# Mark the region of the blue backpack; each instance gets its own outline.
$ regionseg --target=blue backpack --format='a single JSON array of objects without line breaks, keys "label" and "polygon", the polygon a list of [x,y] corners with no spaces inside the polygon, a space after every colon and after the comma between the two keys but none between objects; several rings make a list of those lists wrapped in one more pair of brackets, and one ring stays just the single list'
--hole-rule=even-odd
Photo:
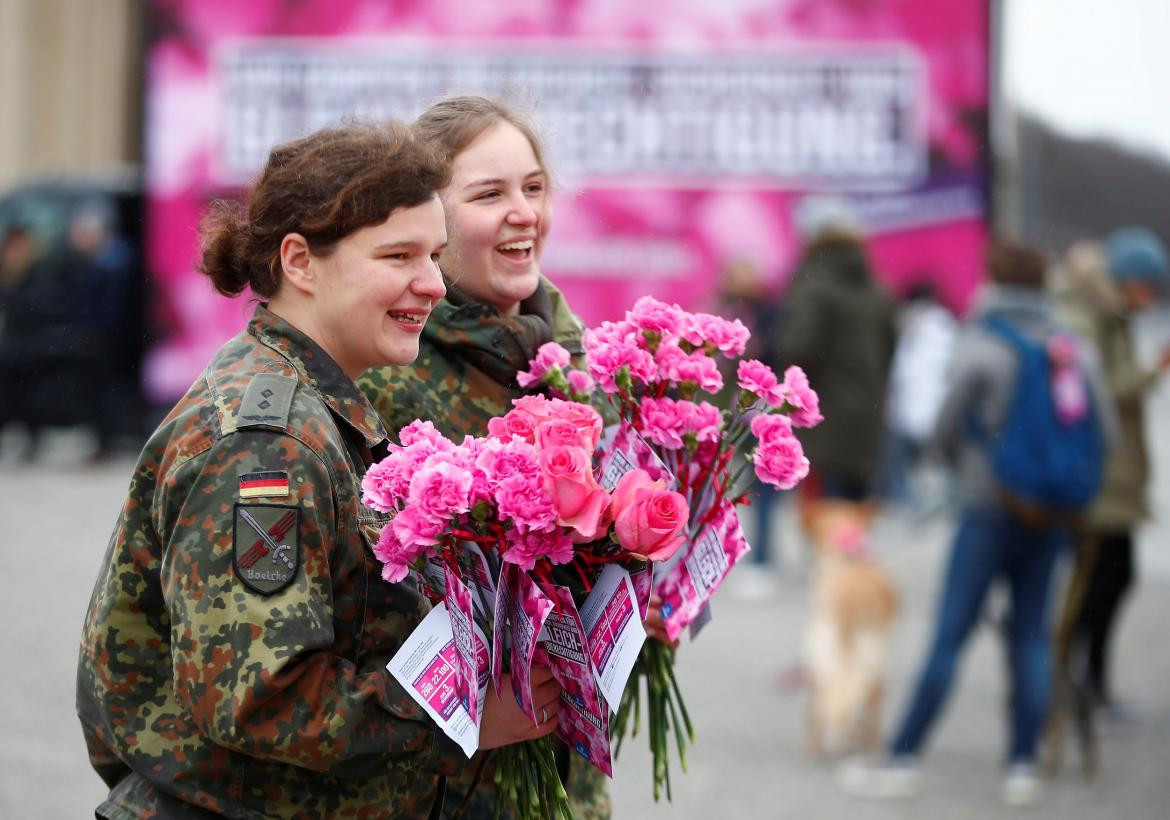
[{"label": "blue backpack", "polygon": [[1105,458],[1104,441],[1097,411],[1091,397],[1085,414],[1078,420],[1067,422],[1058,417],[1050,383],[1050,358],[1045,345],[1027,338],[1002,317],[989,317],[983,321],[986,328],[1012,345],[1017,352],[1019,365],[1014,392],[999,436],[986,436],[992,468],[1002,489],[1012,499],[1046,510],[1076,513],[1084,509],[1093,501],[1102,484]]}]

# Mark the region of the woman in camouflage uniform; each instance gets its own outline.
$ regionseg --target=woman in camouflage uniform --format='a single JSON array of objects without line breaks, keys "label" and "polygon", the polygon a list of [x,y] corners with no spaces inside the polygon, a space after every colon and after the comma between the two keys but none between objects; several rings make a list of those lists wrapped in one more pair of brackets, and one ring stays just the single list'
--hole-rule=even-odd
[{"label": "woman in camouflage uniform", "polygon": [[[447,436],[486,435],[488,419],[509,412],[512,400],[526,393],[516,382],[516,371],[526,370],[540,345],[556,340],[576,358],[583,356],[581,321],[571,312],[560,292],[541,276],[539,262],[551,222],[550,181],[540,142],[530,124],[499,101],[475,96],[460,96],[437,102],[415,122],[415,132],[451,164],[451,182],[440,192],[446,213],[449,242],[439,261],[447,284],[447,297],[436,306],[423,334],[415,367],[384,367],[366,372],[358,381],[392,435],[416,418],[430,420]],[[577,818],[607,818],[611,811],[604,777],[586,762],[570,758],[567,747],[559,745],[562,768],[570,765],[568,789]],[[465,817],[489,817],[493,797],[490,775],[481,782]],[[455,811],[475,779],[476,765],[451,787],[447,810]]]},{"label": "woman in camouflage uniform", "polygon": [[[415,583],[385,584],[369,546],[381,522],[359,504],[361,474],[385,445],[383,426],[352,380],[368,367],[413,360],[423,322],[445,291],[435,261],[446,240],[442,207],[435,193],[446,180],[443,165],[402,126],[351,126],[317,133],[274,150],[245,211],[220,203],[206,225],[202,271],[228,297],[250,288],[261,300],[246,331],[227,343],[149,440],[132,475],[130,492],[99,575],[84,627],[78,674],[77,705],[93,766],[112,789],[97,816],[111,818],[225,815],[234,817],[427,816],[441,804],[443,777],[463,770],[465,757],[384,668],[427,608]],[[534,728],[513,701],[492,699],[486,704],[480,745],[491,747],[552,732],[556,717]],[[554,705],[558,687],[543,673],[534,679],[541,708]]]}]

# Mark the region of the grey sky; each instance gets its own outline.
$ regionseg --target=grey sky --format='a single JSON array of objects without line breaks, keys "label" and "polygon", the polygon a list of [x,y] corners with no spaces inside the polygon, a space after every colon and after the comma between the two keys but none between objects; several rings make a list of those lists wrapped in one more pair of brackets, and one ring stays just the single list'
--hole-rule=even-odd
[{"label": "grey sky", "polygon": [[1043,117],[1057,127],[1075,136],[1108,136],[1129,145],[1153,150],[1170,160],[1170,0],[1005,0],[1005,93],[1010,101]]}]

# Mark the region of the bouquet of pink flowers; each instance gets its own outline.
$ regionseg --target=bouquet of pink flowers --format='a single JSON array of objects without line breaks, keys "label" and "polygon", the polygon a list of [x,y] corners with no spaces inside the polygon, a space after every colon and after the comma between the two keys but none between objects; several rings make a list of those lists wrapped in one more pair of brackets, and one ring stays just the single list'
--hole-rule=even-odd
[{"label": "bouquet of pink flowers", "polygon": [[[548,666],[561,688],[557,735],[598,768],[610,775],[609,714],[617,705],[641,644],[649,590],[636,586],[622,567],[668,559],[683,544],[688,509],[681,495],[633,470],[609,489],[599,483],[593,463],[602,432],[602,417],[590,405],[533,395],[515,401],[512,412],[490,421],[488,437],[466,437],[459,445],[440,434],[429,421],[416,421],[403,428],[388,457],[371,467],[363,481],[363,501],[369,507],[391,515],[374,550],[387,581],[397,584],[413,573],[446,619],[430,660],[400,672],[392,660],[390,669],[470,756],[478,742],[478,727],[489,681],[498,693],[507,667],[515,700],[535,724],[539,724],[529,684],[532,665]],[[571,816],[547,738],[504,747],[496,754],[499,795],[511,797],[519,817]],[[411,648],[415,660],[427,653]]]},{"label": "bouquet of pink flowers", "polygon": [[[643,575],[659,596],[668,637],[673,641],[689,625],[693,638],[708,618],[707,602],[736,561],[750,549],[740,531],[735,506],[748,503],[749,466],[760,480],[781,489],[792,489],[808,474],[809,463],[793,430],[820,422],[819,401],[799,367],[789,367],[782,378],[760,361],[741,359],[750,334],[741,322],[689,311],[645,296],[619,322],[606,322],[584,335],[588,372],[567,370],[570,355],[554,343],[543,346],[527,372],[518,375],[521,385],[540,383],[577,401],[605,400],[616,410],[620,423],[606,430],[599,456],[601,486],[615,486],[620,476],[637,475],[635,487],[654,485],[677,491],[686,507],[685,546]],[[653,640],[645,644],[634,671],[646,680],[650,745],[654,760],[654,797],[664,784],[670,796],[667,735],[672,733],[685,772],[685,741],[694,735],[673,671],[674,650]],[[619,749],[632,713],[636,734],[641,710],[641,690],[636,677],[621,701],[614,728]],[[721,409],[704,398],[724,390],[719,358],[736,361],[736,385],[727,409]]]}]

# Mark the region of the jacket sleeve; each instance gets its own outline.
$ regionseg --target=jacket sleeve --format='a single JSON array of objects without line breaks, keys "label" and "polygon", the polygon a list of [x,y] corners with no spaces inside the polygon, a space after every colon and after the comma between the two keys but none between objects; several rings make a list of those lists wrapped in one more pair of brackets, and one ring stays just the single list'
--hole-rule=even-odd
[{"label": "jacket sleeve", "polygon": [[[995,412],[988,412],[986,405],[989,398],[993,401],[998,400],[988,395],[989,389],[993,387],[991,372],[994,368],[989,359],[995,353],[990,348],[991,343],[970,327],[961,332],[955,345],[947,375],[947,387],[936,421],[931,447],[951,464],[956,463],[962,443],[969,433],[968,426],[972,418],[971,414],[978,414],[977,423],[988,425],[997,424],[1003,418],[994,418]],[[1001,378],[1014,379],[1014,373],[1001,375]]]},{"label": "jacket sleeve", "polygon": [[[313,451],[291,436],[263,429],[236,433],[219,440],[210,451],[185,462],[160,484],[156,523],[163,540],[162,585],[171,620],[173,673],[176,695],[202,731],[220,745],[259,758],[267,758],[340,776],[363,777],[396,765],[440,773],[455,773],[466,763],[462,754],[383,667],[417,621],[417,611],[386,613],[385,620],[394,626],[374,663],[355,664],[364,624],[366,595],[344,596],[350,611],[338,611],[334,583],[366,585],[369,574],[356,522],[344,522],[335,491],[336,475]],[[298,526],[282,540],[298,550],[298,565],[291,584],[266,596],[244,585],[233,566],[236,538],[251,544],[257,536],[237,514],[238,498],[238,474],[260,470],[285,471],[291,491],[286,499],[257,499],[298,511]],[[346,578],[339,578],[336,567],[353,567]]]}]

